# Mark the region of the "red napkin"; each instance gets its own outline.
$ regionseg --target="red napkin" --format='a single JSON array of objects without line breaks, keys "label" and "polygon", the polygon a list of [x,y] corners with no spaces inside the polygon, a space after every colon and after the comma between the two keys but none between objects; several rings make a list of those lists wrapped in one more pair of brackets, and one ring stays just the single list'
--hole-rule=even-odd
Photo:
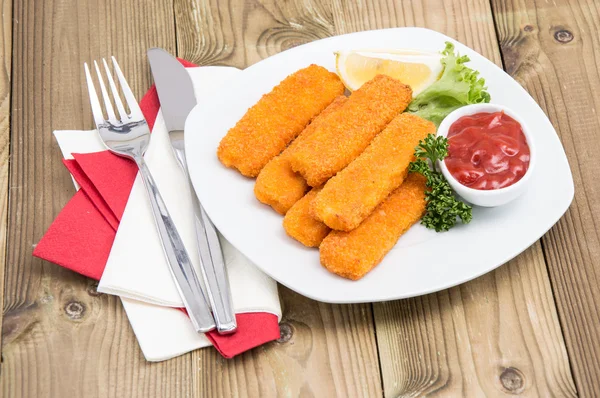
[{"label": "red napkin", "polygon": [[101,278],[116,232],[98,210],[83,189],[80,189],[62,210],[53,222],[42,239],[34,249],[33,255],[52,262],[86,276],[97,280]]},{"label": "red napkin", "polygon": [[[33,255],[52,262],[98,281],[101,277],[106,263],[137,172],[137,167],[132,161],[117,156],[107,151],[86,154],[73,154],[74,160],[64,160],[65,165],[81,188],[67,204],[51,225],[34,250]],[[236,333],[224,336],[214,332],[207,333],[207,337],[226,359],[255,347],[279,338],[280,334],[277,316],[269,313],[246,313],[236,315],[238,329]],[[160,105],[154,84],[139,103],[151,130],[153,128]],[[183,60],[179,60],[184,66],[191,67],[195,65]]]}]

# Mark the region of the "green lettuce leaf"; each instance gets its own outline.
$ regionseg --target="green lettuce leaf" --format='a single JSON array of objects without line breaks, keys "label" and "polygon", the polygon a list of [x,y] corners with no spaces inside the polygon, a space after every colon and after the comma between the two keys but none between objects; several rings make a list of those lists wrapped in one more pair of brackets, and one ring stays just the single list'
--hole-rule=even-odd
[{"label": "green lettuce leaf", "polygon": [[438,126],[447,115],[456,109],[469,104],[490,102],[490,95],[486,90],[484,78],[478,77],[479,72],[463,65],[470,60],[467,55],[460,56],[454,52],[454,45],[446,41],[446,46],[442,53],[444,57],[440,60],[444,66],[444,71],[439,79],[413,99],[409,105],[407,111],[429,120]]}]

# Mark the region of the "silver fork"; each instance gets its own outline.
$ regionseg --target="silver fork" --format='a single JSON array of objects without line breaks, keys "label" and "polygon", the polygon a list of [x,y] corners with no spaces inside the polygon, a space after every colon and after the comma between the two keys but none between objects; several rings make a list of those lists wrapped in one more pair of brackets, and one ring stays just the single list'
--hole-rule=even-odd
[{"label": "silver fork", "polygon": [[196,331],[205,332],[215,328],[215,323],[205,296],[198,278],[193,268],[188,254],[171,218],[143,157],[148,147],[150,139],[150,130],[135,98],[115,58],[112,56],[112,62],[127,104],[130,110],[128,115],[125,109],[107,63],[103,58],[103,64],[114,102],[117,108],[120,118],[116,116],[99,67],[95,60],[94,63],[108,119],[104,118],[102,109],[86,62],[84,66],[92,111],[97,129],[103,142],[110,151],[118,155],[134,160],[138,167],[149,196],[154,217],[171,273]]}]

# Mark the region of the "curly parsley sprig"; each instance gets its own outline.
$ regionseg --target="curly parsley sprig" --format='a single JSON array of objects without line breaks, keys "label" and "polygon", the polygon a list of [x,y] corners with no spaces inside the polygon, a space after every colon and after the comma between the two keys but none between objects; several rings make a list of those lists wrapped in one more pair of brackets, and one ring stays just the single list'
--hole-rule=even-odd
[{"label": "curly parsley sprig", "polygon": [[422,219],[421,224],[437,232],[446,231],[453,227],[456,223],[458,218],[465,224],[470,222],[472,218],[472,207],[456,198],[452,190],[450,185],[441,172],[437,170],[436,162],[444,159],[448,153],[448,140],[444,137],[437,137],[430,133],[425,139],[420,141],[419,144],[415,149],[415,161],[411,162],[409,169],[410,172],[417,172],[426,177],[426,185],[429,189],[426,193],[426,213]]}]

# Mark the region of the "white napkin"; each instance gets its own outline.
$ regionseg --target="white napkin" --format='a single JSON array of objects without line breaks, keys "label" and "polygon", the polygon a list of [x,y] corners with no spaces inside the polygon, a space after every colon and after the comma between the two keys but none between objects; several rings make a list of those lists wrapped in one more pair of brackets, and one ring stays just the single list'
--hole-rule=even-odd
[{"label": "white napkin", "polygon": [[[169,307],[183,307],[166,262],[150,208],[150,204],[139,174],[135,181],[115,238],[107,264],[98,287],[99,291],[120,296],[141,348],[147,360],[156,361],[167,359],[211,344],[206,337],[195,332],[188,318],[180,311]],[[151,142],[145,158],[196,269],[199,263],[191,205],[189,186],[172,153],[162,114],[159,112],[153,129]],[[253,312],[267,312],[282,317],[276,282],[257,269],[235,248],[220,235],[231,286],[233,303],[236,313]],[[211,94],[240,71],[234,68],[222,67],[199,67],[188,69],[194,85],[197,100],[200,105],[211,99]],[[55,135],[64,157],[71,160],[73,153],[86,153],[106,150],[95,131],[55,131]]]},{"label": "white napkin", "polygon": [[[102,292],[161,305],[181,308],[183,304],[169,270],[154,222],[146,190],[138,174],[133,186],[131,194],[124,213],[104,272],[97,289]],[[145,158],[193,263],[198,271],[199,258],[196,244],[195,229],[189,185],[172,152],[162,114],[159,113],[154,126],[151,142]],[[194,82],[198,103],[211,100],[211,94],[224,82],[241,71],[233,68],[208,67],[206,68],[190,68],[190,74]],[[253,291],[249,296],[261,303],[274,301],[272,295],[274,282],[263,278],[261,273],[256,270],[257,283],[248,283]],[[237,300],[234,294],[234,303],[240,304],[246,300]],[[251,310],[255,310],[256,306],[249,304]],[[194,156],[191,152],[188,157]]]}]

